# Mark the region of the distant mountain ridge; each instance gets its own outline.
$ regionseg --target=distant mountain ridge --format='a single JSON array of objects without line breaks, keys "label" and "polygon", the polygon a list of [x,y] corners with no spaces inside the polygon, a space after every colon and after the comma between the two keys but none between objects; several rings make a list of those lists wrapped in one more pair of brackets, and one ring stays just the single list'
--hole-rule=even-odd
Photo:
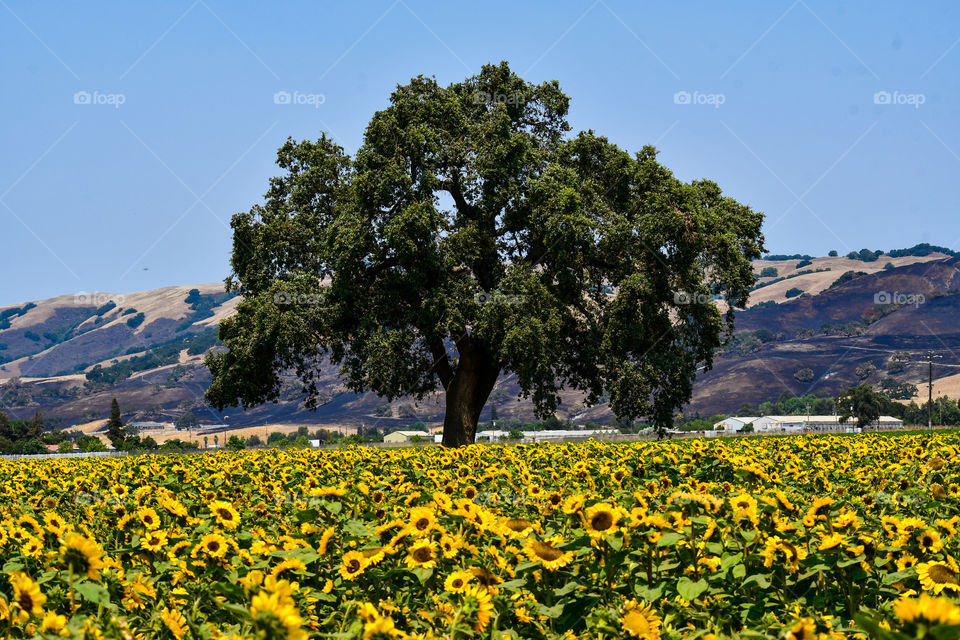
[{"label": "distant mountain ridge", "polygon": [[[934,349],[944,356],[940,364],[960,364],[960,274],[960,257],[938,252],[928,244],[866,260],[848,257],[769,256],[753,263],[758,279],[748,309],[736,311],[736,336],[716,357],[714,369],[699,375],[687,413],[733,413],[743,404],[775,400],[782,394],[834,394],[862,381],[877,384],[886,378],[917,384],[923,381],[927,366],[916,357],[925,349]],[[233,312],[239,299],[225,292],[221,284],[203,284],[124,294],[76,294],[0,308],[0,410],[24,419],[38,410],[67,426],[105,416],[111,397],[118,397],[126,419],[171,421],[188,409],[209,424],[224,420],[224,414],[208,408],[202,399],[210,378],[202,356],[217,345],[216,323]],[[303,409],[295,380],[285,385],[279,401],[246,411],[226,411],[233,425],[255,425],[274,422],[354,426],[362,424],[398,427],[417,420],[438,420],[442,414],[442,399],[435,395],[418,404],[407,398],[388,403],[372,394],[353,394],[343,389],[332,366],[323,372],[327,401],[316,413]],[[481,417],[486,421],[493,405],[501,418],[533,419],[532,406],[516,399],[517,387],[512,377],[503,377]],[[561,419],[607,421],[613,418],[607,406],[583,407],[581,393],[566,391],[558,415]],[[896,353],[911,355],[907,362],[889,364]],[[957,369],[939,368],[937,378],[953,374]]]}]

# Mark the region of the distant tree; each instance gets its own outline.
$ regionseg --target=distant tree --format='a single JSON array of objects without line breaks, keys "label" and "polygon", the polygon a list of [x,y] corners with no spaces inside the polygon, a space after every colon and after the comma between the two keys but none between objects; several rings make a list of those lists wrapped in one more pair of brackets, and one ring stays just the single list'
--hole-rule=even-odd
[{"label": "distant tree", "polygon": [[287,437],[284,433],[276,431],[269,434],[267,444],[277,444],[289,442],[288,441]]},{"label": "distant tree", "polygon": [[860,380],[864,380],[868,378],[876,372],[877,367],[871,363],[867,362],[857,366],[855,370],[855,374]]},{"label": "distant tree", "polygon": [[113,398],[111,403],[110,416],[107,423],[107,436],[111,443],[115,449],[121,449],[124,441],[127,435],[125,431],[121,418],[121,413],[117,399]]},{"label": "distant tree", "polygon": [[250,448],[263,446],[263,441],[256,435],[252,435],[247,438],[246,443],[246,448]]},{"label": "distant tree", "polygon": [[736,416],[741,417],[745,416],[747,417],[754,416],[758,416],[758,409],[755,404],[749,403],[745,403],[740,406],[736,413]]},{"label": "distant tree", "polygon": [[787,290],[784,297],[791,298],[801,295],[803,292],[801,288],[794,287]]},{"label": "distant tree", "polygon": [[759,277],[763,278],[772,277],[778,277],[778,270],[774,267],[770,266],[762,269],[760,273]]},{"label": "distant tree", "polygon": [[12,435],[10,424],[8,416],[4,412],[0,411],[0,438],[11,439]]},{"label": "distant tree", "polygon": [[240,437],[236,435],[231,435],[225,444],[225,448],[235,451],[241,450],[245,448],[245,444],[244,440]]},{"label": "distant tree", "polygon": [[838,254],[837,250],[831,250],[830,252],[829,250],[828,256],[833,257],[837,257],[838,255]]},{"label": "distant tree", "polygon": [[84,435],[79,438],[77,444],[81,451],[86,452],[98,452],[107,451],[106,447],[100,439],[94,436]]},{"label": "distant tree", "polygon": [[144,449],[151,450],[155,450],[158,448],[158,444],[154,438],[150,436],[146,436],[141,440],[141,444]]},{"label": "distant tree", "polygon": [[891,270],[895,268],[893,264],[891,262],[887,262],[884,266],[883,269],[886,270]]},{"label": "distant tree", "polygon": [[844,423],[852,417],[857,418],[857,427],[862,428],[874,423],[878,420],[883,402],[884,398],[873,390],[869,385],[864,384],[849,389],[837,398],[840,414],[840,424]]},{"label": "distant tree", "polygon": [[423,431],[427,431],[427,425],[422,421],[416,421],[407,427],[408,430]]},{"label": "distant tree", "polygon": [[813,370],[809,368],[802,368],[794,373],[795,379],[799,381],[804,383],[809,382],[813,380],[815,375]]},{"label": "distant tree", "polygon": [[382,403],[376,406],[373,412],[373,416],[384,417],[390,415],[390,405]]},{"label": "distant tree", "polygon": [[73,442],[65,441],[58,444],[58,453],[72,453],[74,446]]},{"label": "distant tree", "polygon": [[747,423],[740,431],[743,433],[753,433],[755,430],[753,423]]},{"label": "distant tree", "polygon": [[174,424],[177,430],[187,430],[197,428],[199,425],[199,421],[192,411],[187,411],[177,418]]},{"label": "distant tree", "polygon": [[26,439],[41,439],[45,431],[44,420],[42,413],[38,409],[35,413],[30,423],[30,425],[26,433]]},{"label": "distant tree", "polygon": [[804,259],[797,263],[798,264],[794,267],[797,269],[801,269],[812,264],[812,261],[808,259]]}]

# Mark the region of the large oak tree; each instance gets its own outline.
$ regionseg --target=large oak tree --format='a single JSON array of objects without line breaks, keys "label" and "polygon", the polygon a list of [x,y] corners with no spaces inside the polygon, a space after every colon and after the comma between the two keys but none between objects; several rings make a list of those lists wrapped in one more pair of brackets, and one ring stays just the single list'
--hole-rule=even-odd
[{"label": "large oak tree", "polygon": [[[207,357],[214,379],[206,396],[214,406],[253,405],[278,398],[282,373],[293,372],[302,380],[309,407],[317,405],[321,367],[331,361],[349,390],[375,392],[389,399],[443,390],[446,401],[443,443],[452,447],[473,442],[479,416],[499,376],[510,372],[542,417],[555,411],[563,387],[583,391],[589,404],[606,400],[620,419],[647,418],[661,430],[670,425],[676,410],[689,400],[697,368],[712,365],[712,355],[733,325],[733,306],[744,307],[754,278],[750,261],[762,254],[761,214],[725,196],[713,181],[681,182],[659,163],[651,146],[632,155],[590,130],[572,135],[566,118],[570,101],[555,82],[529,84],[503,64],[485,66],[478,75],[445,87],[423,76],[395,89],[388,107],[374,114],[353,158],[325,134],[316,142],[288,140],[277,152],[282,175],[272,179],[264,203],[233,217],[234,241],[229,289],[243,295],[236,314],[220,323],[220,336],[228,350]],[[713,300],[727,301],[724,315]]]}]

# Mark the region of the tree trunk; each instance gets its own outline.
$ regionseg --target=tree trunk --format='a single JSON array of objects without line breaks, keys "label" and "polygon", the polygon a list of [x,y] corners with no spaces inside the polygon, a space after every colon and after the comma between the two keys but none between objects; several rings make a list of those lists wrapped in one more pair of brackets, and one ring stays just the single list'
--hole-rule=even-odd
[{"label": "tree trunk", "polygon": [[477,424],[482,410],[499,376],[499,370],[488,360],[481,358],[461,358],[456,373],[447,389],[442,444],[447,447],[457,447],[475,443]]}]

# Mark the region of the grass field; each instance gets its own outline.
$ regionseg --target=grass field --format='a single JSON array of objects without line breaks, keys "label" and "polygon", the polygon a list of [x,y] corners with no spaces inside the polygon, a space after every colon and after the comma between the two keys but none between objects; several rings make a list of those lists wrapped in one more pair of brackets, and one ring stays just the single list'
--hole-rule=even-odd
[{"label": "grass field", "polygon": [[10,637],[203,638],[714,638],[957,638],[960,632],[958,565],[960,502],[957,461],[960,436],[953,431],[890,435],[812,436],[649,442],[408,449],[268,450],[197,455],[0,462],[0,558],[0,626]]}]

